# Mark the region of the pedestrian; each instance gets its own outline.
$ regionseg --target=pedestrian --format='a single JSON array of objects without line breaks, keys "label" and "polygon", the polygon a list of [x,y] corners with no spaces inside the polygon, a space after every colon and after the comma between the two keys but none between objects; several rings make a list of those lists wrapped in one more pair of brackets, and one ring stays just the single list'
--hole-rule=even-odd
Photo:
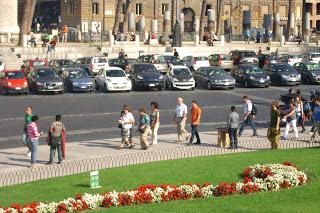
[{"label": "pedestrian", "polygon": [[62,148],[63,136],[62,138],[63,132],[67,131],[66,130],[64,125],[62,122],[62,116],[60,115],[56,115],[55,121],[51,124],[51,126],[49,130],[50,144],[50,155],[49,162],[46,164],[51,165],[52,165],[55,155],[56,150],[57,150],[58,156],[58,164],[61,164],[63,160],[62,152]]},{"label": "pedestrian", "polygon": [[228,116],[227,129],[229,134],[230,142],[230,149],[237,149],[238,147],[238,138],[237,133],[239,128],[240,122],[240,117],[238,113],[236,111],[236,107],[234,106],[231,107],[231,112]]},{"label": "pedestrian", "polygon": [[36,47],[37,46],[35,37],[33,33],[31,32],[32,33],[28,33],[27,36],[27,46],[29,43],[31,47]]},{"label": "pedestrian", "polygon": [[123,49],[121,49],[121,51],[119,53],[118,57],[119,59],[123,59],[125,57],[125,53]]},{"label": "pedestrian", "polygon": [[286,122],[285,134],[282,138],[282,139],[287,140],[290,128],[292,127],[295,133],[295,137],[298,138],[299,138],[298,132],[296,124],[297,122],[296,117],[296,113],[294,101],[291,101],[289,104],[288,109],[286,115],[282,118],[287,121]]},{"label": "pedestrian", "polygon": [[150,118],[148,114],[146,113],[146,109],[142,107],[142,108],[139,109],[140,116],[139,123],[138,131],[140,132],[140,137],[141,149],[146,150],[149,148],[149,142],[147,141],[147,137],[150,133],[151,132],[150,123]]},{"label": "pedestrian", "polygon": [[151,112],[150,117],[151,121],[151,125],[152,143],[149,145],[157,145],[158,139],[158,131],[160,123],[159,117],[160,118],[159,108],[159,104],[156,102],[151,102]]},{"label": "pedestrian", "polygon": [[31,146],[29,142],[27,132],[27,128],[28,124],[32,122],[32,116],[33,116],[32,112],[32,108],[33,107],[30,106],[26,107],[25,112],[24,123],[24,127],[23,131],[22,140],[24,144],[28,149],[27,157],[31,157]]},{"label": "pedestrian", "polygon": [[[192,103],[192,107],[190,111],[191,130],[191,135],[190,139],[189,144],[201,144],[200,135],[199,137],[198,128],[200,124],[201,114],[201,109],[196,100],[193,100]],[[196,136],[197,141],[195,142],[197,143],[193,143],[194,136]]]},{"label": "pedestrian", "polygon": [[299,96],[296,98],[296,102],[295,106],[296,110],[297,124],[298,128],[300,126],[302,127],[302,131],[301,131],[302,133],[306,131],[305,126],[304,128],[305,117],[303,103],[302,98],[303,97]]},{"label": "pedestrian", "polygon": [[251,35],[250,30],[247,28],[245,31],[245,40],[248,45],[250,43],[250,39]]},{"label": "pedestrian", "polygon": [[244,96],[242,100],[243,100],[244,105],[243,107],[243,111],[244,115],[242,124],[241,125],[239,131],[239,137],[242,136],[243,130],[244,132],[244,127],[248,125],[251,126],[251,127],[253,131],[253,136],[257,136],[257,132],[256,127],[254,121],[256,114],[256,108],[254,104],[249,100],[248,96]]},{"label": "pedestrian", "polygon": [[174,52],[174,56],[177,58],[179,58],[179,54],[176,49],[175,47]]},{"label": "pedestrian", "polygon": [[185,128],[187,117],[187,107],[183,102],[183,100],[180,96],[177,100],[177,103],[175,111],[173,120],[174,122],[177,126],[177,130],[178,138],[177,142],[180,143],[185,139],[187,141],[189,140],[190,136],[190,135]]},{"label": "pedestrian", "polygon": [[40,31],[40,27],[41,27],[40,23],[37,23],[36,26],[36,30],[38,34]]},{"label": "pedestrian", "polygon": [[55,38],[52,38],[48,46],[47,54],[48,53],[54,51],[55,53],[55,47],[57,42]]},{"label": "pedestrian", "polygon": [[261,43],[261,34],[258,30],[256,37],[256,39],[257,43]]},{"label": "pedestrian", "polygon": [[270,122],[267,134],[267,138],[270,140],[271,144],[271,149],[277,149],[279,148],[280,132],[280,114],[279,105],[277,101],[272,101],[271,107],[270,118]]},{"label": "pedestrian", "polygon": [[262,52],[262,48],[260,47],[259,46],[258,55],[259,56],[261,56]]},{"label": "pedestrian", "polygon": [[123,148],[125,146],[129,148],[132,148],[136,145],[134,145],[132,137],[133,137],[133,133],[132,129],[135,122],[134,116],[133,116],[131,108],[127,105],[124,105],[122,110],[121,112],[121,116],[119,120],[119,127],[121,130],[121,135],[122,141],[120,147],[119,145],[119,149]]},{"label": "pedestrian", "polygon": [[31,150],[31,163],[30,168],[32,168],[36,166],[37,160],[38,148],[39,142],[39,138],[42,133],[39,133],[37,124],[38,124],[39,117],[37,115],[33,115],[31,121],[27,126],[27,130],[28,140],[30,144]]},{"label": "pedestrian", "polygon": [[313,111],[313,116],[314,124],[313,133],[311,137],[310,142],[315,142],[315,140],[317,133],[320,135],[320,98],[316,98]]},{"label": "pedestrian", "polygon": [[68,28],[65,24],[63,28],[62,42],[67,42],[68,32]]}]

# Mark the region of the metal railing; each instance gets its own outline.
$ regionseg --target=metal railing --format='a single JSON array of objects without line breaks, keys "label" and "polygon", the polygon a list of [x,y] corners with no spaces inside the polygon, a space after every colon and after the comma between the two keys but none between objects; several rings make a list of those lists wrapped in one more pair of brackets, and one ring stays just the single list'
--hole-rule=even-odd
[{"label": "metal railing", "polygon": [[[56,177],[69,175],[91,171],[124,166],[153,162],[167,160],[172,160],[192,157],[209,156],[214,155],[234,153],[255,151],[271,149],[271,143],[265,138],[257,138],[250,140],[239,140],[238,149],[232,149],[222,148],[212,144],[206,144],[187,146],[180,145],[181,147],[158,150],[154,150],[138,151],[130,153],[105,156],[100,156],[77,160],[63,162],[61,165],[42,165],[31,169],[27,168],[20,170],[8,172],[0,174],[0,187],[24,183]],[[280,142],[280,149],[306,148],[309,147],[319,147],[320,143],[309,143],[309,137],[302,140],[289,140]]]}]

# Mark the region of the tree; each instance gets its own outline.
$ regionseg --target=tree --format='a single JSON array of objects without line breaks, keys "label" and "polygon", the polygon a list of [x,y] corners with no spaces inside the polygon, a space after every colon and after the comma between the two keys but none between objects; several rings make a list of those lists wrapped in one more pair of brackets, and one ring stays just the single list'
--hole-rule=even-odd
[{"label": "tree", "polygon": [[199,32],[200,40],[202,40],[204,33],[204,21],[206,20],[204,20],[206,13],[207,4],[207,0],[203,0],[202,3],[202,7],[200,19],[200,27]]},{"label": "tree", "polygon": [[23,46],[24,36],[31,31],[31,27],[34,13],[36,4],[36,0],[24,0],[23,7],[23,12],[21,21],[20,25],[19,42],[19,46]]},{"label": "tree", "polygon": [[121,14],[122,4],[122,0],[117,0],[117,4],[115,18],[113,29],[112,31],[113,35],[116,35],[118,33],[119,29]]},{"label": "tree", "polygon": [[289,0],[289,6],[288,15],[287,28],[285,37],[288,42],[291,33],[293,33],[290,28],[291,26],[290,27],[291,20],[292,18],[291,13],[294,13],[295,5],[295,0]]},{"label": "tree", "polygon": [[221,35],[221,31],[222,17],[224,14],[224,0],[217,0],[218,8],[217,17],[216,32],[217,36],[220,36]]}]

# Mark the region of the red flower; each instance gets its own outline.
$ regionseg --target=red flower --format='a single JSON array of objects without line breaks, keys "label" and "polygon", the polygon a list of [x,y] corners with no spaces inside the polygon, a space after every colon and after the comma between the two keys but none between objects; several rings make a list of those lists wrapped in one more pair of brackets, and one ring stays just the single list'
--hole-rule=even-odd
[{"label": "red flower", "polygon": [[63,204],[58,205],[57,209],[57,213],[63,213],[67,212],[67,206],[66,205],[62,203]]},{"label": "red flower", "polygon": [[281,188],[290,188],[291,186],[291,185],[288,181],[284,180],[280,185]]},{"label": "red flower", "polygon": [[214,193],[215,196],[224,196],[236,193],[236,183],[232,183],[230,186],[229,184],[222,182],[224,183],[221,183],[215,188]]},{"label": "red flower", "polygon": [[107,196],[106,195],[102,202],[102,206],[106,208],[112,207],[113,205],[112,198]]},{"label": "red flower", "polygon": [[254,184],[245,184],[247,185],[243,185],[241,191],[246,194],[256,192],[260,191],[259,190],[258,186]]},{"label": "red flower", "polygon": [[298,177],[299,183],[299,185],[302,185],[303,184],[305,180],[303,175],[301,175]]},{"label": "red flower", "polygon": [[82,200],[83,198],[82,194],[76,194],[75,199],[78,200]]},{"label": "red flower", "polygon": [[244,177],[243,183],[245,184],[252,181],[252,179],[248,177]]},{"label": "red flower", "polygon": [[298,170],[299,170],[297,166],[292,163],[288,161],[283,162],[283,165],[288,166],[290,166],[296,168]]},{"label": "red flower", "polygon": [[250,173],[252,172],[252,168],[248,167],[247,168],[246,167],[242,173],[242,176],[245,177],[250,177]]}]

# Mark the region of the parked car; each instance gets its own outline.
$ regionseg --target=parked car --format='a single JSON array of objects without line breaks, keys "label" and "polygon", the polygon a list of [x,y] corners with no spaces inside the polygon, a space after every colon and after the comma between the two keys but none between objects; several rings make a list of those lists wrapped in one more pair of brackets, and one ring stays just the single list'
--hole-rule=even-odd
[{"label": "parked car", "polygon": [[84,57],[76,60],[75,63],[76,65],[82,68],[92,75],[96,75],[102,68],[108,68],[109,66],[108,59],[105,57]]},{"label": "parked car", "polygon": [[304,56],[301,61],[302,62],[304,63],[307,62],[319,63],[320,61],[320,53],[314,52],[310,52],[312,53],[305,53]]},{"label": "parked car", "polygon": [[270,63],[264,67],[265,72],[269,75],[271,80],[272,84],[283,85],[299,85],[301,82],[301,76],[298,71],[297,71],[290,65],[286,63]]},{"label": "parked car", "polygon": [[64,79],[64,84],[68,91],[73,92],[92,92],[93,90],[93,82],[89,75],[84,69],[77,67],[67,67],[69,68],[65,68],[63,77]]},{"label": "parked car", "polygon": [[2,58],[0,58],[0,71],[3,71],[5,68],[4,62]]},{"label": "parked car", "polygon": [[18,70],[2,70],[4,71],[0,72],[0,88],[1,94],[18,93],[24,94],[28,94],[29,92],[28,85],[26,77],[22,71]]},{"label": "parked car", "polygon": [[303,54],[281,54],[280,57],[282,58],[281,62],[283,63],[287,63],[292,66],[297,63],[301,62],[303,58]]},{"label": "parked car", "polygon": [[164,76],[159,72],[157,70],[153,64],[141,63],[136,63],[134,64],[130,64],[129,67],[128,72],[130,73],[130,77],[133,87],[134,90],[143,89],[141,88],[147,89],[145,88],[163,90],[165,85],[164,78]]},{"label": "parked car", "polygon": [[124,70],[126,70],[129,64],[137,62],[137,59],[131,58],[116,58],[114,59],[109,59],[109,66],[114,67],[118,67]]},{"label": "parked car", "polygon": [[172,61],[178,60],[177,59],[176,57],[171,55],[166,55],[152,54],[150,55],[143,55],[138,58],[138,62],[145,63],[152,63],[158,71],[164,74],[167,73],[169,67],[168,64]]},{"label": "parked car", "polygon": [[301,81],[307,84],[319,84],[320,82],[320,68],[319,64],[310,62],[305,62],[307,63],[296,63],[293,67],[300,73],[301,77]]},{"label": "parked car", "polygon": [[57,60],[50,60],[49,65],[49,67],[56,69],[56,71],[59,73],[61,73],[66,69],[64,68],[73,67],[75,66],[75,63],[71,60],[64,59],[61,59]]},{"label": "parked car", "polygon": [[270,85],[270,77],[266,74],[265,74],[263,70],[256,65],[250,64],[239,64],[241,65],[234,66],[234,67],[231,72],[232,76],[236,79],[236,82],[245,86],[246,87],[269,87]]},{"label": "parked car", "polygon": [[208,59],[211,67],[212,66],[220,66],[225,70],[229,72],[233,65],[233,63],[230,55],[222,54],[213,54],[208,57]]},{"label": "parked car", "polygon": [[172,90],[175,89],[187,90],[192,89],[192,91],[195,87],[195,81],[188,67],[184,66],[172,66],[169,68],[169,72],[166,74],[165,78],[166,88],[168,88]]},{"label": "parked car", "polygon": [[100,70],[95,78],[95,82],[96,90],[103,90],[104,92],[117,91],[131,91],[132,89],[132,84],[130,78],[129,80],[129,75],[126,74],[121,68],[115,67],[111,67],[107,68],[103,68]]},{"label": "parked car", "polygon": [[34,69],[28,75],[28,81],[29,87],[31,91],[36,93],[47,92],[57,92],[61,94],[64,93],[64,84],[62,80],[55,71],[54,69],[46,67],[38,67]]},{"label": "parked car", "polygon": [[232,77],[224,70],[220,67],[216,67],[210,66],[212,67],[202,67],[198,69],[198,70],[194,72],[194,76],[197,85],[206,86],[209,90],[214,88],[219,89],[217,88],[228,89],[233,89],[235,86],[235,79]]},{"label": "parked car", "polygon": [[23,71],[26,75],[31,71],[32,71],[33,68],[42,67],[47,67],[48,65],[48,60],[46,59],[40,59],[36,58],[36,59],[25,60],[22,66],[21,67]]},{"label": "parked car", "polygon": [[209,57],[203,56],[186,56],[181,60],[192,72],[200,68],[201,67],[205,67],[210,66],[210,64],[208,58]]},{"label": "parked car", "polygon": [[[234,64],[237,64],[237,62],[242,63],[248,63],[257,64],[259,62],[257,54],[253,51],[245,50],[233,50],[235,51],[231,51],[229,55],[230,55],[232,59]],[[241,61],[238,61],[239,60]]]}]

